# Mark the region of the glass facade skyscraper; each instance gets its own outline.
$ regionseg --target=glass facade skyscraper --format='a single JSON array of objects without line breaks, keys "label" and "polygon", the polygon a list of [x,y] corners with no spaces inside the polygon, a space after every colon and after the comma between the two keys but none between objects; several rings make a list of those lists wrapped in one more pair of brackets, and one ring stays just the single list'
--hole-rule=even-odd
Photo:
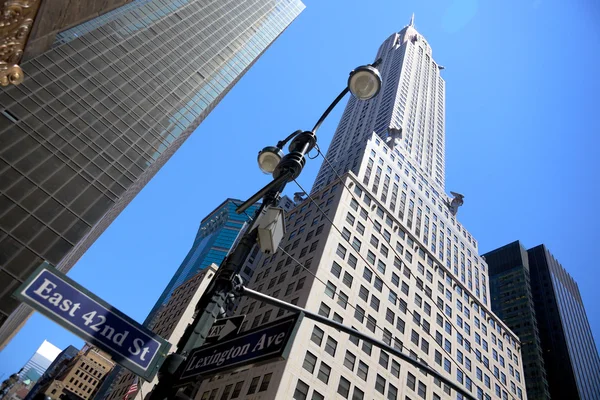
[{"label": "glass facade skyscraper", "polygon": [[187,255],[159,298],[146,319],[145,323],[149,324],[162,305],[167,304],[174,290],[200,271],[213,263],[219,266],[228,253],[244,225],[257,209],[258,205],[251,206],[245,213],[238,214],[234,211],[242,201],[233,199],[227,199],[206,217],[202,220],[193,244]]},{"label": "glass facade skyscraper", "polygon": [[29,379],[36,382],[43,374],[61,352],[58,348],[49,342],[45,340],[44,341],[33,355],[27,362],[22,369],[20,376],[22,380]]},{"label": "glass facade skyscraper", "polygon": [[19,284],[44,260],[66,273],[96,239],[164,164],[256,60],[305,7],[299,0],[224,0],[217,2],[205,0],[135,0],[126,5],[58,34],[51,49],[21,65],[27,78],[21,85],[0,90],[0,350],[31,314],[31,308],[19,304],[11,295]]},{"label": "glass facade skyscraper", "polygon": [[572,399],[591,400],[600,399],[600,359],[577,284],[543,244],[528,250],[532,290],[550,392],[551,399]]},{"label": "glass facade skyscraper", "polygon": [[522,346],[523,367],[528,400],[550,400],[550,395],[536,316],[530,279],[530,270],[527,250],[517,241],[489,252],[483,255],[488,265],[489,272],[490,294],[492,310],[519,336]]}]

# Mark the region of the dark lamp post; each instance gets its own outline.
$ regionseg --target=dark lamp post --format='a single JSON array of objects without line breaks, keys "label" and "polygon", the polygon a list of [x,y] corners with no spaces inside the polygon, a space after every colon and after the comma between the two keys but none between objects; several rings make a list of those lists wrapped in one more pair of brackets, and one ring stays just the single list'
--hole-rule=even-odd
[{"label": "dark lamp post", "polygon": [[[241,213],[257,202],[262,200],[262,204],[249,227],[240,240],[223,261],[209,286],[196,305],[197,312],[193,322],[188,327],[179,342],[177,352],[169,355],[161,367],[158,375],[159,381],[149,396],[149,400],[173,400],[176,396],[176,386],[187,356],[192,350],[203,345],[211,327],[217,318],[224,316],[233,299],[242,295],[240,289],[242,282],[239,273],[246,259],[257,243],[263,252],[271,252],[276,251],[285,231],[283,220],[283,211],[275,207],[286,184],[299,176],[306,162],[306,155],[316,146],[317,140],[316,133],[321,124],[333,109],[349,91],[360,100],[367,100],[376,96],[381,87],[381,78],[376,68],[379,60],[373,64],[359,67],[351,72],[347,85],[321,116],[311,131],[297,130],[274,146],[266,147],[258,153],[258,164],[262,172],[273,175],[273,180],[238,207],[236,213]],[[284,156],[282,149],[289,142],[289,153]]]}]

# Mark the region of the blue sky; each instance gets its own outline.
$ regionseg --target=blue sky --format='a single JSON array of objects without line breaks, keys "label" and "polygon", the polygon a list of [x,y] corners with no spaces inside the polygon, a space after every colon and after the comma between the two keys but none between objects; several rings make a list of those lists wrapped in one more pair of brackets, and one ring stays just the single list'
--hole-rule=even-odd
[{"label": "blue sky", "polygon": [[[469,0],[423,1],[396,1],[304,0],[307,8],[216,108],[177,153],[111,225],[68,275],[136,320],[142,321],[189,249],[201,219],[227,197],[247,198],[270,179],[256,168],[256,151],[267,145],[272,145],[296,129],[310,129],[319,116],[344,86],[350,69],[373,60],[380,42],[406,25],[414,11],[416,26],[432,46],[434,59],[447,68],[442,72],[447,84],[446,113],[447,118],[446,189],[465,194],[465,205],[460,209],[459,219],[479,241],[482,253],[520,238],[527,248],[544,243],[578,283],[597,345],[600,340],[600,297],[596,286],[600,278],[596,253],[600,220],[595,203],[600,194],[598,174],[600,170],[600,126],[597,102],[600,85],[595,69],[600,65],[600,5],[592,0],[551,1],[547,0],[511,0],[500,2]],[[82,341],[46,318],[36,313],[0,355],[0,377],[19,370],[45,338],[62,349],[69,345],[82,346]],[[344,102],[331,115],[319,132],[319,145],[326,150],[343,109]],[[319,167],[318,159],[309,161],[299,181],[310,188]],[[289,185],[290,195],[298,189]]]}]

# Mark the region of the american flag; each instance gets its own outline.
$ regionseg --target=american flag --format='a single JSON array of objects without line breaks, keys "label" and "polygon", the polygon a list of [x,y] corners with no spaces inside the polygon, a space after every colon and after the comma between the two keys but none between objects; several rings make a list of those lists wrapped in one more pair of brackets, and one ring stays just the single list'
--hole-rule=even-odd
[{"label": "american flag", "polygon": [[128,400],[129,395],[138,391],[138,378],[136,375],[133,382],[127,391],[124,397],[124,400]]}]

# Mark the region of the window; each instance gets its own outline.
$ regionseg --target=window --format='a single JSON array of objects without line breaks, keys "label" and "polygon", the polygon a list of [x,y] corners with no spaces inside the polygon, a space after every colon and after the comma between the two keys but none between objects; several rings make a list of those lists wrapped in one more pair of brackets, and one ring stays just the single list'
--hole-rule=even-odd
[{"label": "window", "polygon": [[347,350],[345,355],[344,362],[344,366],[345,366],[352,371],[353,371],[355,365],[356,359],[355,355],[348,351]]},{"label": "window", "polygon": [[359,298],[366,302],[368,302],[369,291],[368,290],[365,286],[361,285],[359,292]]},{"label": "window", "polygon": [[371,296],[371,300],[370,305],[374,310],[379,311],[380,302],[379,299],[374,296]]},{"label": "window", "polygon": [[338,299],[337,303],[343,308],[346,309],[346,307],[348,303],[348,297],[345,293],[340,291],[338,295]]},{"label": "window", "polygon": [[421,398],[425,399],[426,397],[426,386],[420,381],[419,380],[418,387],[418,394]]},{"label": "window", "polygon": [[259,392],[265,391],[268,389],[269,385],[272,375],[272,373],[267,373],[269,374],[265,374],[261,383],[259,390]]},{"label": "window", "polygon": [[348,211],[347,217],[346,215],[346,220],[349,224],[353,226],[355,221],[355,217],[350,213]]},{"label": "window", "polygon": [[357,376],[366,381],[367,380],[368,372],[368,365],[361,361],[359,361],[357,371]]},{"label": "window", "polygon": [[326,384],[328,383],[331,371],[331,369],[328,365],[323,362],[322,361],[318,372],[317,378]]},{"label": "window", "polygon": [[422,338],[421,341],[421,347],[422,351],[426,354],[429,354],[429,344],[426,340]]},{"label": "window", "polygon": [[345,257],[347,250],[345,247],[340,244],[339,243],[336,252],[336,254],[343,259],[345,259]]},{"label": "window", "polygon": [[353,277],[348,272],[344,272],[343,281],[343,282],[346,286],[350,288],[352,287]]},{"label": "window", "polygon": [[364,393],[362,390],[355,386],[354,389],[353,393],[352,400],[363,400],[364,398]]},{"label": "window", "polygon": [[333,299],[337,290],[337,287],[330,281],[328,281],[326,286],[325,289],[325,294],[329,297]]},{"label": "window", "polygon": [[259,382],[260,376],[256,376],[258,377],[254,377],[251,381],[250,386],[248,390],[247,395],[255,393],[257,387]]},{"label": "window", "polygon": [[396,361],[392,359],[391,366],[391,374],[397,378],[399,378],[400,374],[400,364]]},{"label": "window", "polygon": [[358,321],[362,323],[364,321],[365,311],[360,306],[356,306],[355,309],[354,316]]},{"label": "window", "polygon": [[389,356],[385,351],[381,350],[380,353],[379,364],[386,369],[388,368],[389,360]]},{"label": "window", "polygon": [[325,347],[325,351],[333,357],[335,357],[335,353],[337,348],[337,341],[335,340],[330,336],[328,336]]},{"label": "window", "polygon": [[308,371],[312,374],[314,371],[316,365],[317,359],[317,357],[311,353],[307,351],[303,364],[303,368]]},{"label": "window", "polygon": [[368,316],[366,325],[368,329],[372,331],[374,334],[377,324],[377,322],[374,317],[370,316]]},{"label": "window", "polygon": [[372,344],[368,343],[363,341],[362,346],[362,351],[366,353],[366,354],[370,356],[372,352]]},{"label": "window", "polygon": [[365,231],[365,227],[362,223],[358,222],[356,228],[359,233],[359,234],[363,235]]},{"label": "window", "polygon": [[449,360],[445,358],[444,361],[444,369],[447,371],[445,372],[451,373],[451,365],[450,360]]},{"label": "window", "polygon": [[356,269],[357,263],[357,259],[353,254],[349,254],[348,257],[348,265],[349,265],[354,269]]},{"label": "window", "polygon": [[324,396],[320,394],[320,393],[315,390],[312,395],[311,400],[324,400]]},{"label": "window", "polygon": [[411,333],[411,342],[418,346],[419,342],[419,334],[414,330],[412,330]]},{"label": "window", "polygon": [[331,310],[329,306],[328,307],[325,303],[321,303],[318,314],[321,315],[325,317],[329,317],[329,314]]},{"label": "window", "polygon": [[416,386],[416,377],[409,372],[407,374],[407,386],[414,391]]},{"label": "window", "polygon": [[283,296],[286,296],[292,293],[294,287],[294,283],[290,283],[286,289],[285,295]]},{"label": "window", "polygon": [[351,235],[350,231],[346,228],[344,227],[342,230],[342,237],[347,241],[349,241],[351,236]]},{"label": "window", "polygon": [[299,279],[296,285],[296,287],[295,291],[297,291],[303,288],[306,278],[307,277],[303,277]]},{"label": "window", "polygon": [[378,374],[377,375],[375,384],[375,388],[379,393],[384,394],[385,392],[385,388],[386,382],[384,378]]},{"label": "window", "polygon": [[337,393],[347,399],[349,394],[350,388],[350,381],[343,377],[340,377],[339,385],[338,386]]},{"label": "window", "polygon": [[390,400],[396,400],[397,398],[398,393],[398,389],[393,385],[390,383],[388,386],[388,394],[387,399]]},{"label": "window", "polygon": [[342,269],[340,265],[336,262],[334,261],[331,269],[331,273],[336,277],[339,278],[341,274]]},{"label": "window", "polygon": [[385,274],[386,269],[386,265],[380,260],[378,260],[377,269],[383,274]]},{"label": "window", "polygon": [[307,384],[300,380],[298,380],[294,393],[293,398],[295,400],[306,400],[308,395],[309,387]]}]

